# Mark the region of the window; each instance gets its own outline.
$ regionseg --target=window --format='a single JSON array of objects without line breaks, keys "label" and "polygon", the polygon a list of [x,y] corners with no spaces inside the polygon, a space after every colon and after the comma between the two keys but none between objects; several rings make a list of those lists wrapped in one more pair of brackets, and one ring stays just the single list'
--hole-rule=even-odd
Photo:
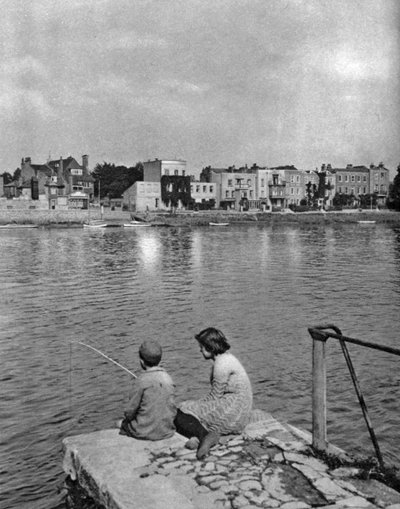
[{"label": "window", "polygon": [[213,193],[213,186],[210,186],[209,191],[211,193]]},{"label": "window", "polygon": [[339,193],[342,193],[342,187],[339,187],[338,190]]},{"label": "window", "polygon": [[366,182],[367,181],[367,177],[365,174],[363,177],[363,182]]},{"label": "window", "polygon": [[251,189],[249,192],[249,197],[252,198],[253,198],[253,192]]},{"label": "window", "polygon": [[231,197],[234,198],[235,196],[235,191],[232,191],[231,193]]},{"label": "window", "polygon": [[296,182],[299,183],[300,181],[300,176],[296,176]]},{"label": "window", "polygon": [[296,194],[299,195],[300,193],[300,188],[296,188]]},{"label": "window", "polygon": [[357,177],[357,182],[361,182],[361,177],[359,174]]},{"label": "window", "polygon": [[185,176],[185,170],[182,170],[182,176]]},{"label": "window", "polygon": [[294,175],[291,175],[290,180],[291,183],[295,182],[294,181]]},{"label": "window", "polygon": [[251,185],[251,179],[247,179],[247,183],[250,187]]},{"label": "window", "polygon": [[348,194],[348,187],[345,187],[345,194]]},{"label": "window", "polygon": [[378,176],[379,176],[377,172],[376,173],[375,171],[374,176],[376,182],[378,180]]},{"label": "window", "polygon": [[200,185],[196,185],[196,192],[199,193],[200,191]]},{"label": "window", "polygon": [[230,178],[228,181],[228,186],[232,186],[232,181]]},{"label": "window", "polygon": [[203,192],[205,193],[207,190],[207,186],[205,185],[203,185]]},{"label": "window", "polygon": [[380,175],[382,180],[383,179],[385,178],[385,173],[383,172],[382,171]]},{"label": "window", "polygon": [[168,176],[169,176],[169,169],[165,169],[164,172],[165,175]]},{"label": "window", "polygon": [[338,175],[338,182],[342,182],[342,175]]},{"label": "window", "polygon": [[265,183],[264,179],[261,179],[261,187],[264,187]]},{"label": "window", "polygon": [[229,199],[229,191],[227,190],[225,194],[227,199],[228,197]]},{"label": "window", "polygon": [[365,195],[367,191],[367,189],[364,185],[363,192]]},{"label": "window", "polygon": [[353,175],[351,175],[351,182],[355,182],[355,176]]},{"label": "window", "polygon": [[345,182],[348,182],[349,178],[348,180],[348,175],[345,175]]},{"label": "window", "polygon": [[293,195],[294,193],[294,189],[292,186],[290,189],[290,194]]},{"label": "window", "polygon": [[176,168],[174,171],[174,175],[177,176],[179,175],[179,172]]}]

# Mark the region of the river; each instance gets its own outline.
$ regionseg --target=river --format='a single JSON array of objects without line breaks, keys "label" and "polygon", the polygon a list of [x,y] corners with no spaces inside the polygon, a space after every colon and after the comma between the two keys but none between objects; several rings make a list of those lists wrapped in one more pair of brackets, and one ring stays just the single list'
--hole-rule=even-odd
[{"label": "river", "polygon": [[[386,225],[335,224],[330,226],[269,226],[255,223],[225,227],[106,229],[102,230],[60,229],[2,230],[0,238],[0,340],[1,368],[0,504],[3,509],[60,509],[66,506],[59,488],[63,482],[61,441],[66,436],[112,427],[121,416],[131,380],[130,375],[77,342],[89,343],[136,373],[140,370],[137,354],[139,343],[146,338],[158,338],[164,349],[164,365],[176,382],[178,400],[200,396],[207,390],[210,365],[202,357],[193,335],[211,324],[221,329],[231,342],[232,350],[244,364],[252,381],[256,407],[272,412],[276,417],[310,431],[311,425],[311,365],[312,343],[307,327],[332,322],[346,335],[398,347],[400,288],[400,228]],[[400,358],[349,344],[349,349],[386,463],[400,464],[399,411]],[[334,339],[328,341],[328,440],[354,453],[374,454],[342,352]]]}]

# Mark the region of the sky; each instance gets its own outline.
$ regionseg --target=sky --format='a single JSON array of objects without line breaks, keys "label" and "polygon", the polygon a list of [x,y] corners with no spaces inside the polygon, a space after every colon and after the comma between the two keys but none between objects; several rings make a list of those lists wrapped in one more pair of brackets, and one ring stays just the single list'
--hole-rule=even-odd
[{"label": "sky", "polygon": [[400,2],[395,0],[42,0],[0,0],[2,27],[0,37],[0,171],[14,172],[23,157],[31,157],[33,164],[71,155],[80,162],[82,154],[89,155],[89,168],[105,161],[128,166],[150,159],[184,159],[193,173],[208,165],[215,167],[251,165],[274,166],[292,164],[300,169],[312,170],[330,162],[333,167],[384,162],[393,177],[400,162],[400,43]]}]

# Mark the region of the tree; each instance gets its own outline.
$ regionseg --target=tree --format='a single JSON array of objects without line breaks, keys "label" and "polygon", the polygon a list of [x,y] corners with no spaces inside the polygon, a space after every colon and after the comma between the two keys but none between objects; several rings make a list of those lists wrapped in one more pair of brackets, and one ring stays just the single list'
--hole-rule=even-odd
[{"label": "tree", "polygon": [[117,166],[112,163],[103,162],[103,164],[98,163],[95,167],[91,174],[96,181],[95,184],[95,196],[99,196],[99,185],[100,187],[100,198],[104,198],[106,196],[110,198],[120,198],[123,192],[137,181],[143,181],[143,166],[141,162],[136,163],[135,167]]},{"label": "tree", "polygon": [[400,211],[400,163],[397,168],[397,174],[394,179],[392,185],[390,186],[388,204],[391,208],[393,208],[398,211]]}]

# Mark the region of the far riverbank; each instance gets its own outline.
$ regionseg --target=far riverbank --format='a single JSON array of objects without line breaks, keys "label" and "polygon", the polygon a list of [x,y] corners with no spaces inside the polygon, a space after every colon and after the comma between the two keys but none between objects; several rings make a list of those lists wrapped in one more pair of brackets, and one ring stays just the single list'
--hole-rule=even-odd
[{"label": "far riverbank", "polygon": [[183,226],[208,226],[210,222],[246,223],[291,224],[318,224],[341,223],[356,223],[360,221],[373,221],[380,223],[400,224],[400,213],[395,211],[380,210],[352,210],[328,212],[303,212],[299,213],[287,212],[241,212],[220,210],[204,211],[179,211],[172,214],[168,212],[149,212],[145,214],[133,213],[126,211],[105,209],[102,216],[99,208],[92,208],[89,215],[87,210],[66,210],[62,211],[46,210],[32,210],[28,211],[8,210],[0,210],[0,225],[13,224],[33,224],[44,227],[82,227],[90,216],[90,220],[102,219],[111,226],[122,226],[124,222],[129,222],[133,216],[144,220],[154,225]]}]

